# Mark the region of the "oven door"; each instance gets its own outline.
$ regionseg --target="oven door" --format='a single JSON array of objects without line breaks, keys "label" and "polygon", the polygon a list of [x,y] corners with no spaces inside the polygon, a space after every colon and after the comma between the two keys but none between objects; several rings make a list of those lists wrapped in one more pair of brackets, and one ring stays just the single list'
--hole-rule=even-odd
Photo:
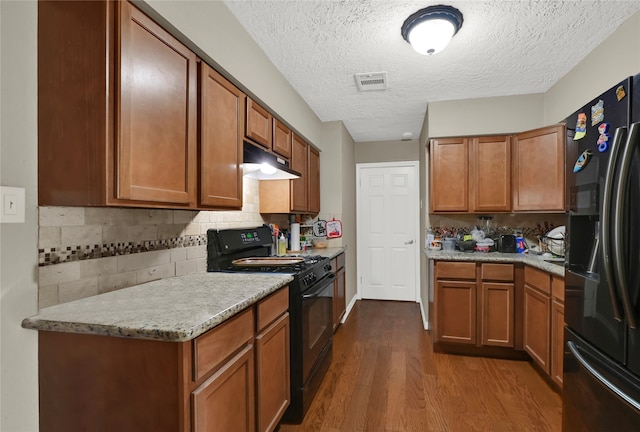
[{"label": "oven door", "polygon": [[333,283],[336,278],[335,274],[331,273],[301,294],[302,298],[302,336],[303,382],[306,382],[312,369],[323,350],[331,340],[333,333]]}]

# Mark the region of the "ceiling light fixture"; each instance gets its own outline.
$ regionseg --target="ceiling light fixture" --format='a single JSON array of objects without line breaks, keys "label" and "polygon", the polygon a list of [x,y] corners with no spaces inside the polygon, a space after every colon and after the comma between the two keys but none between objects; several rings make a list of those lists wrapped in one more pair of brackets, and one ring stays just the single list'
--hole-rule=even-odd
[{"label": "ceiling light fixture", "polygon": [[459,10],[450,6],[438,5],[427,7],[416,12],[406,19],[401,28],[401,32],[404,39],[419,53],[425,55],[432,55],[444,49],[461,27],[463,22],[463,15]]}]

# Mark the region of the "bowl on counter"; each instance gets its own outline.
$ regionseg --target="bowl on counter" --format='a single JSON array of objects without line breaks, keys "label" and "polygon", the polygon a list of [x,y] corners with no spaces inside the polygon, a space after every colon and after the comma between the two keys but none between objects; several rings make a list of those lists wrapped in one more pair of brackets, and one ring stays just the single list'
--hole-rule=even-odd
[{"label": "bowl on counter", "polygon": [[456,245],[457,240],[453,238],[445,238],[443,241],[443,250],[448,251],[455,251]]},{"label": "bowl on counter", "polygon": [[475,249],[476,245],[476,241],[474,240],[467,240],[461,241],[463,240],[458,240],[457,244],[460,251],[467,252],[473,252]]}]

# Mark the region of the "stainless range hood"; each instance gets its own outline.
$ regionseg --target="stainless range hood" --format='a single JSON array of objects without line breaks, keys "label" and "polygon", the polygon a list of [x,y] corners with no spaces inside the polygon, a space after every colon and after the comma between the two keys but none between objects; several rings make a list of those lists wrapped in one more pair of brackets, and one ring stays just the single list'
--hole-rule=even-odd
[{"label": "stainless range hood", "polygon": [[244,141],[243,156],[243,175],[252,178],[260,180],[282,180],[300,178],[301,174],[289,168],[288,163],[282,159],[277,157],[273,154],[261,149],[250,143]]}]

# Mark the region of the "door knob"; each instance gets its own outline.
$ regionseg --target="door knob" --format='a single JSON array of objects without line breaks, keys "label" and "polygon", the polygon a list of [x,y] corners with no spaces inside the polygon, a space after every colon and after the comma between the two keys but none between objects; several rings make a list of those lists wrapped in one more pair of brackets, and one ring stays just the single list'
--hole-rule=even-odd
[{"label": "door knob", "polygon": [[412,240],[408,241],[405,241],[404,244],[407,245],[413,244],[415,242]]}]

